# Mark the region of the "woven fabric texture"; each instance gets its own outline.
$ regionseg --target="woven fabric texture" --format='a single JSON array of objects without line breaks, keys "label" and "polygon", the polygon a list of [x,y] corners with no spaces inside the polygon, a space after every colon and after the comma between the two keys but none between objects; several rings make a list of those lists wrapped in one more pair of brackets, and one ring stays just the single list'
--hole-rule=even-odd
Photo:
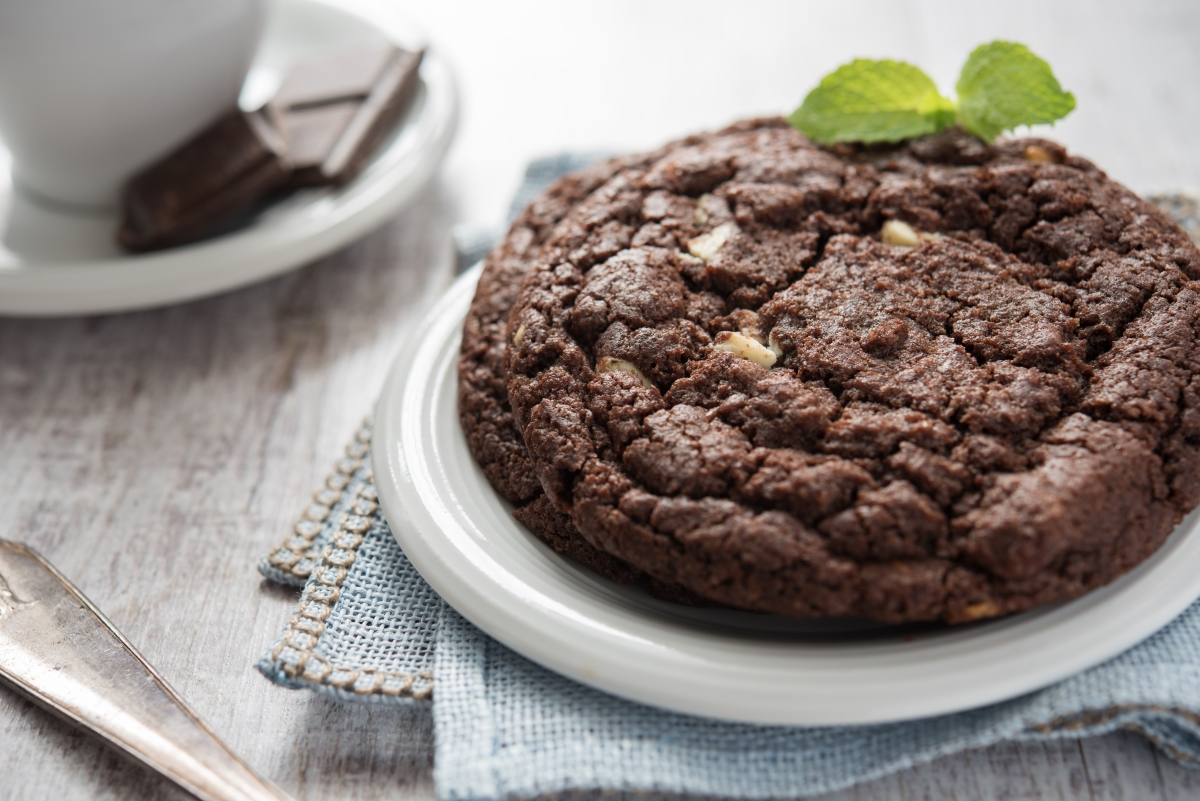
[{"label": "woven fabric texture", "polygon": [[[1124,728],[1140,731],[1174,759],[1200,767],[1200,602],[1150,639],[1109,662],[1040,692],[978,710],[905,723],[876,726],[802,728],[737,725],[664,712],[609,696],[543,669],[478,631],[439,598],[404,556],[376,504],[369,462],[369,426],[363,427],[286,540],[259,567],[271,581],[305,585],[297,611],[281,638],[257,666],[266,676],[285,686],[311,689],[347,703],[432,703],[436,729],[435,782],[441,799],[483,801],[576,791],[661,792],[736,798],[798,797],[839,789],[944,755],[1003,741],[1089,736]],[[587,163],[591,156],[564,156],[532,164],[520,198],[529,198],[558,175]]]},{"label": "woven fabric texture", "polygon": [[443,799],[496,799],[586,789],[672,792],[735,798],[795,797],[836,790],[945,755],[1002,741],[1088,736],[1123,728],[1139,730],[1179,761],[1195,766],[1200,752],[1200,604],[1148,642],[1102,666],[1043,691],[1016,700],[973,711],[912,722],[874,726],[799,728],[736,725],[667,713],[605,695],[543,669],[486,636],[447,607],[438,635],[435,778]]},{"label": "woven fabric texture", "polygon": [[259,563],[260,572],[269,579],[284,584],[305,583],[299,604],[284,633],[258,666],[262,673],[285,687],[313,689],[336,699],[389,704],[428,701],[431,694],[435,638],[443,602],[404,556],[378,507],[369,460],[370,422],[360,429],[322,488],[303,512],[287,539]]}]

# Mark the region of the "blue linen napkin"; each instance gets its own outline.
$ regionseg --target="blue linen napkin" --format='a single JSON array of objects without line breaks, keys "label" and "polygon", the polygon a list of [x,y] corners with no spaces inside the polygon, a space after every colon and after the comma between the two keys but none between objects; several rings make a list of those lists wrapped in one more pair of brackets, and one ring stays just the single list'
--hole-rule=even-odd
[{"label": "blue linen napkin", "polygon": [[[1104,664],[1041,691],[983,709],[909,722],[871,726],[803,728],[732,724],[661,711],[595,691],[538,666],[482,633],[449,607],[418,574],[395,541],[377,505],[369,461],[370,423],[363,426],[288,538],[259,567],[271,580],[304,587],[299,607],[283,635],[257,667],[281,686],[310,689],[345,702],[392,704],[432,703],[435,726],[435,786],[445,801],[484,801],[574,791],[653,791],[735,798],[799,797],[836,790],[949,754],[1009,740],[1040,740],[1098,735],[1122,728],[1139,731],[1170,756],[1187,765],[1200,768],[1200,602],[1150,639]],[[589,163],[593,157],[566,155],[531,164],[519,198],[529,198],[558,175]]]}]

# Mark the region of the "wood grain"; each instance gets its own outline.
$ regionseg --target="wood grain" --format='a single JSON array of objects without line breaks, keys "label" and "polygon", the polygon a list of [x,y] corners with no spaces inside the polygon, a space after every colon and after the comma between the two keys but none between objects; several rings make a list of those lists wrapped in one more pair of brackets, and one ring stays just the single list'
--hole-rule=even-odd
[{"label": "wood grain", "polygon": [[[426,711],[344,707],[309,693],[277,689],[252,668],[285,624],[298,595],[263,582],[254,567],[292,522],[374,402],[390,362],[403,344],[406,326],[423,313],[449,280],[448,213],[436,189],[397,221],[336,255],[274,282],[209,300],[138,314],[56,320],[0,320],[0,537],[29,541],[78,584],[233,748],[259,770],[301,798],[430,797],[431,719]],[[15,696],[0,689],[0,799],[177,798],[175,790]]]}]

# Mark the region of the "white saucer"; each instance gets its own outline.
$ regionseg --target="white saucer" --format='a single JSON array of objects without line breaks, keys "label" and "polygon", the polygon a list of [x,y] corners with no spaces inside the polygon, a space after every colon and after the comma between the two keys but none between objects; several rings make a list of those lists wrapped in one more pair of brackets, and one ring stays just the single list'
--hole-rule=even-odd
[{"label": "white saucer", "polygon": [[[457,121],[457,95],[449,69],[434,51],[428,51],[420,68],[422,85],[411,108],[361,176],[343,188],[302,190],[262,210],[230,233],[166,251],[136,256],[120,252],[114,242],[117,214],[79,215],[41,206],[11,188],[8,152],[0,149],[0,314],[26,316],[115,312],[179,302],[225,291],[277,275],[327,254],[374,229],[404,208],[432,178],[453,136]],[[253,107],[271,95],[290,64],[299,56],[338,51],[369,41],[390,40],[409,48],[425,46],[424,37],[414,25],[385,5],[367,0],[281,0],[273,4],[266,31],[242,95],[242,106]]]},{"label": "white saucer", "polygon": [[997,621],[962,627],[889,627],[854,621],[807,622],[724,610],[693,609],[656,601],[636,587],[613,585],[557,555],[511,518],[511,507],[493,491],[470,455],[457,418],[456,393],[460,329],[480,271],[462,276],[427,317],[408,350],[395,362],[378,405],[372,453],[382,507],[404,552],[437,592],[475,625],[528,658],[580,682],[643,703],[695,715],[762,724],[822,725],[878,723],[953,712],[1013,698],[1094,666],[1145,639],[1187,608],[1200,594],[1200,536],[1195,530],[1200,513],[1191,514],[1156,555],[1117,582],[1075,601]]}]

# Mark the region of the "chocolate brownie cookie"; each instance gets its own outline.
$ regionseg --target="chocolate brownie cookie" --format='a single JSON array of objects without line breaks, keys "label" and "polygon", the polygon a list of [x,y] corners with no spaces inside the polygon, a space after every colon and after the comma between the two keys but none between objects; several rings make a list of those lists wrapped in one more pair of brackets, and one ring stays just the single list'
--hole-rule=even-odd
[{"label": "chocolate brownie cookie", "polygon": [[720,603],[795,616],[858,615],[887,621],[980,619],[1080,595],[1115,578],[1149,556],[1200,498],[1200,283],[1200,253],[1175,224],[1089,163],[1044,140],[1018,140],[988,146],[956,130],[897,148],[816,147],[781,120],[759,120],[677,144],[650,161],[622,168],[573,206],[525,258],[532,262],[494,358],[503,357],[512,416],[548,498],[595,548]]}]

